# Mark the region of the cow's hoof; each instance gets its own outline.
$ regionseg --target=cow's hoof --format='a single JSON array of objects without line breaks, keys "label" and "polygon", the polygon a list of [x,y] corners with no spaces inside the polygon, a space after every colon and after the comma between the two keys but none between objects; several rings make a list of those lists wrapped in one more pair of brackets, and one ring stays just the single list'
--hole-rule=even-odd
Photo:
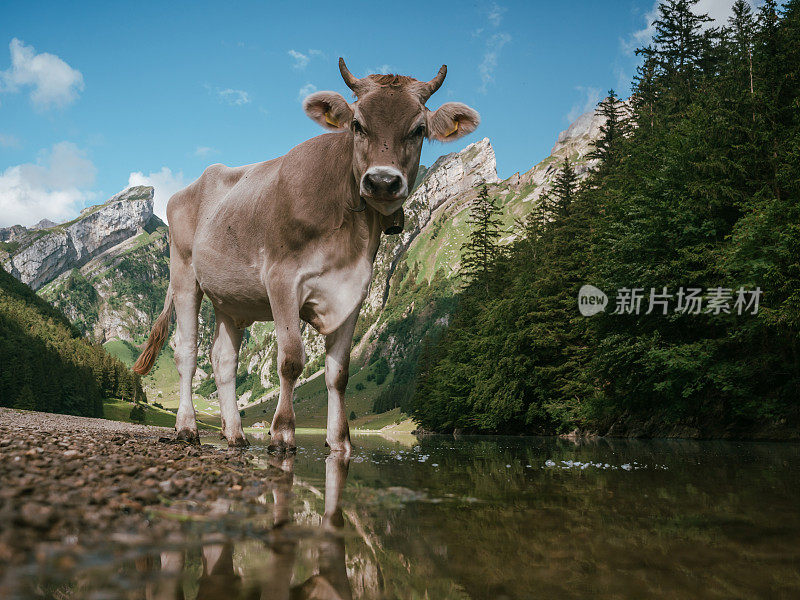
[{"label": "cow's hoof", "polygon": [[179,430],[176,437],[177,441],[184,442],[193,445],[200,445],[199,432],[196,430],[186,428]]},{"label": "cow's hoof", "polygon": [[325,445],[330,449],[330,454],[340,456],[344,458],[349,458],[351,454],[352,450],[351,445],[349,441],[343,442],[334,443],[332,444],[326,441]]},{"label": "cow's hoof", "polygon": [[248,440],[244,437],[237,436],[237,437],[228,440],[228,448],[245,448],[249,446]]}]

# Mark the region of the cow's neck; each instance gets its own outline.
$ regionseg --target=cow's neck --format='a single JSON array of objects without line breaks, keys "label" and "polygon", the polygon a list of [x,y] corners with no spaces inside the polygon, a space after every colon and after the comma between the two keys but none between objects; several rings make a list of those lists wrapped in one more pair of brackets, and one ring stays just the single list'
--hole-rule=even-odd
[{"label": "cow's neck", "polygon": [[332,154],[339,160],[332,160],[328,167],[331,177],[342,177],[336,188],[343,192],[334,200],[343,207],[340,232],[351,240],[353,250],[374,260],[383,230],[383,216],[371,206],[362,201],[359,192],[360,187],[353,173],[352,154],[352,135],[342,134],[341,146]]}]

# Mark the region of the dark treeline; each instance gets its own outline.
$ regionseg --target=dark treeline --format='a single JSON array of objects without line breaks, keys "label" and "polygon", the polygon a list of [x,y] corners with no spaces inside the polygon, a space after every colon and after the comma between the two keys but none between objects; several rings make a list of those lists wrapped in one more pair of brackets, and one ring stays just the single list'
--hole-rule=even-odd
[{"label": "dark treeline", "polygon": [[146,401],[139,377],[131,372],[123,363],[106,353],[101,346],[92,346],[67,319],[64,315],[40,298],[28,287],[0,268],[0,406],[86,416],[103,416],[103,398],[119,398],[131,401]]},{"label": "dark treeline", "polygon": [[[695,14],[695,0],[671,0],[661,4],[652,45],[637,51],[641,59],[630,101],[620,102],[612,90],[598,108],[607,119],[591,157],[597,161],[589,177],[578,185],[570,163],[566,161],[549,196],[529,217],[516,244],[500,253],[486,232],[473,236],[467,249],[473,257],[485,256],[475,250],[483,243],[497,253],[488,269],[473,259],[449,329],[418,365],[419,377],[413,400],[413,414],[425,428],[442,431],[462,428],[473,431],[554,433],[578,428],[606,433],[653,435],[766,435],[798,425],[800,385],[800,0],[791,0],[781,10],[768,0],[754,14],[745,0],[736,1],[732,18],[723,28],[708,27],[706,16]],[[578,313],[578,290],[589,283],[609,294],[605,312],[587,318]],[[624,296],[623,288],[643,288],[640,310],[613,314]],[[700,315],[684,312],[690,288],[703,290]],[[759,310],[737,303],[739,296],[751,303],[755,288],[761,289]],[[651,287],[668,302],[665,315],[662,303],[651,304]]]}]

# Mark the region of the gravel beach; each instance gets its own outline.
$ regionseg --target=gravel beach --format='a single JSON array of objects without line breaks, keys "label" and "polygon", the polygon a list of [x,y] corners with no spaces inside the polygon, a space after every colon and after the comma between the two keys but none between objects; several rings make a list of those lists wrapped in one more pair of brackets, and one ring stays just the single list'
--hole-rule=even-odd
[{"label": "gravel beach", "polygon": [[29,565],[55,549],[68,549],[75,553],[104,544],[156,544],[184,537],[190,530],[235,535],[244,528],[268,535],[272,505],[263,498],[280,484],[285,473],[271,465],[256,466],[249,450],[230,450],[208,445],[198,447],[172,441],[174,430],[105,420],[0,408],[0,596],[13,566]]}]

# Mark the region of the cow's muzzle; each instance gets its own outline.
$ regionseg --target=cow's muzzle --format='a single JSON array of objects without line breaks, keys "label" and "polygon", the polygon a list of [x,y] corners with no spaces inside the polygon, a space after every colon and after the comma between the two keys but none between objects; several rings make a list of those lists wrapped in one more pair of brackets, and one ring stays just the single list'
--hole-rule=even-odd
[{"label": "cow's muzzle", "polygon": [[408,186],[406,178],[400,171],[393,167],[385,166],[370,167],[362,177],[360,184],[360,195],[376,201],[393,202],[404,199],[408,194]]}]

